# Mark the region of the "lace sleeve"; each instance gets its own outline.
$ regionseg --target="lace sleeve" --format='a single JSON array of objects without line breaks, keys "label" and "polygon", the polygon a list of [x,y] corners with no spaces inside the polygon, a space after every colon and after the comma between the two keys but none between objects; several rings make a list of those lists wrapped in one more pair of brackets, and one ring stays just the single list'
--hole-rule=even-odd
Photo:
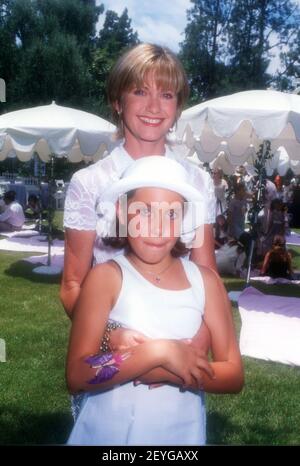
[{"label": "lace sleeve", "polygon": [[91,186],[89,186],[90,190],[86,187],[76,172],[72,178],[66,195],[64,213],[64,227],[79,230],[95,230],[97,219],[95,207],[96,205],[96,195]]}]

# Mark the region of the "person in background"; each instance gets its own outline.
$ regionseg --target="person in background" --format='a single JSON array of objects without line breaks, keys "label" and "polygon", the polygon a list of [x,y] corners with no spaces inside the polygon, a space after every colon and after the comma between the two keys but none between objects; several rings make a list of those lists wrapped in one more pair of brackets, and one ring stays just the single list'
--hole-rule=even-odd
[{"label": "person in background", "polygon": [[276,187],[277,193],[277,198],[283,201],[284,195],[284,190],[282,178],[280,175],[276,175],[274,179],[274,183]]},{"label": "person in background", "polygon": [[215,245],[216,249],[218,249],[222,246],[228,242],[228,224],[226,219],[224,215],[217,215],[216,219],[215,230]]},{"label": "person in background", "polygon": [[25,218],[22,206],[16,201],[16,192],[11,190],[4,193],[3,199],[5,206],[4,212],[0,214],[0,231],[5,232],[16,231],[21,230],[23,225],[25,221]]},{"label": "person in background", "polygon": [[39,199],[35,194],[29,194],[27,204],[25,208],[25,214],[28,219],[39,219],[41,212],[41,207]]},{"label": "person in background", "polygon": [[246,191],[244,184],[240,183],[235,186],[234,191],[234,197],[230,200],[228,208],[228,215],[227,219],[228,223],[228,236],[233,239],[241,243],[245,249],[246,254],[248,255],[250,246],[251,238],[250,234],[245,231],[245,219],[247,208],[247,199],[249,195]]},{"label": "person in background", "polygon": [[269,228],[270,222],[271,208],[271,204],[273,200],[277,199],[278,195],[276,186],[271,180],[267,179],[266,181],[264,193],[264,212],[262,225],[263,231],[266,234]]},{"label": "person in background", "polygon": [[263,250],[265,252],[269,250],[272,246],[273,242],[275,236],[279,235],[285,237],[286,223],[284,205],[281,199],[277,198],[272,201],[270,206],[269,225],[264,241]]},{"label": "person in background", "polygon": [[231,178],[232,186],[233,190],[238,184],[243,184],[245,187],[247,192],[252,192],[254,183],[254,176],[249,174],[245,166],[241,165],[236,168],[236,169],[235,173],[229,178]]},{"label": "person in background", "polygon": [[291,254],[287,251],[286,247],[285,238],[280,235],[275,235],[273,241],[271,249],[266,253],[261,270],[261,275],[271,276],[271,278],[283,278],[292,279],[293,275],[292,264],[292,259]]},{"label": "person in background", "polygon": [[289,212],[291,216],[291,221],[290,226],[293,228],[300,228],[300,177],[298,176],[299,177],[295,177],[293,184],[292,192],[291,201],[289,208]]},{"label": "person in background", "polygon": [[226,197],[226,193],[228,189],[228,185],[226,181],[223,177],[223,173],[221,169],[220,168],[216,168],[212,170],[212,178],[213,180],[216,199],[216,215],[224,214],[227,209]]}]

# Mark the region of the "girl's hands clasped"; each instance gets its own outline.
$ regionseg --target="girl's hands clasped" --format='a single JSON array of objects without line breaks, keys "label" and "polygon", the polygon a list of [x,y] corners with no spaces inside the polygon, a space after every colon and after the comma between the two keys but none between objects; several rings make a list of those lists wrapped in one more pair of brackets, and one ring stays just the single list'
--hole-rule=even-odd
[{"label": "girl's hands clasped", "polygon": [[195,388],[195,381],[199,389],[203,389],[203,370],[210,378],[214,378],[214,372],[208,361],[205,353],[191,345],[188,340],[163,340],[162,343],[164,358],[163,367],[167,370],[174,373],[183,380],[183,388],[188,389]]},{"label": "girl's hands clasped", "polygon": [[[204,349],[197,349],[194,344],[192,339],[186,339],[184,340],[160,340],[160,344],[164,353],[164,364],[161,366],[174,374],[182,380],[182,388],[187,389],[203,389],[203,370],[209,377],[214,378],[214,373],[207,359],[207,355]],[[150,339],[141,333],[130,329],[118,328],[111,332],[109,346],[112,351],[122,351],[150,340]],[[156,388],[162,386],[162,383],[150,383],[148,388]],[[136,385],[144,382],[136,381]]]}]

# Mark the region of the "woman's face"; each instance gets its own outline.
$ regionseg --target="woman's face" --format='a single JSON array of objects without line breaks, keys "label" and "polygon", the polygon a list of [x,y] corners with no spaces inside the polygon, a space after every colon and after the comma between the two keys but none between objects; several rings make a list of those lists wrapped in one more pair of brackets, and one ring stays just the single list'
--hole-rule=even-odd
[{"label": "woman's face", "polygon": [[139,143],[139,146],[152,147],[156,149],[156,154],[158,154],[157,149],[164,146],[166,136],[169,130],[174,124],[176,119],[177,105],[177,96],[173,90],[163,90],[157,87],[155,79],[150,75],[141,88],[135,88],[124,93],[122,97],[121,102],[116,104],[117,111],[121,112],[124,128],[125,143],[129,149]]},{"label": "woman's face", "polygon": [[133,196],[128,201],[127,212],[127,223],[128,241],[131,248],[138,257],[145,262],[154,264],[160,262],[168,255],[175,245],[181,233],[181,225],[184,205],[182,196],[175,192],[159,188],[141,188],[136,190]]},{"label": "woman's face", "polygon": [[221,173],[218,171],[216,170],[212,172],[212,177],[215,184],[219,184],[222,178]]}]

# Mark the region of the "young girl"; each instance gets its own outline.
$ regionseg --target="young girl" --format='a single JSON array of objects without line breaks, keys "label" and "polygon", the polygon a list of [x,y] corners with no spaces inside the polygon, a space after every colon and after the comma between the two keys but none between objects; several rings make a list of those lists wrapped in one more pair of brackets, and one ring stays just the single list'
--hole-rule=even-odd
[{"label": "young girl", "polygon": [[[205,412],[203,391],[222,393],[239,392],[243,384],[243,373],[241,359],[230,314],[225,311],[224,290],[216,273],[177,256],[187,252],[181,240],[191,240],[197,227],[197,238],[200,225],[203,201],[197,189],[191,187],[187,173],[177,162],[161,156],[149,156],[138,160],[127,169],[123,177],[108,190],[103,200],[110,199],[114,204],[120,195],[127,193],[127,208],[117,203],[118,231],[126,225],[127,237],[120,237],[121,246],[126,245],[126,252],[117,256],[111,261],[95,266],[88,274],[74,312],[67,361],[67,383],[71,393],[86,392],[80,412],[68,443],[78,445],[200,445],[205,444]],[[135,329],[148,337],[144,342],[112,353],[98,353],[108,319],[119,322],[125,327]],[[189,342],[205,322],[210,333],[213,362],[208,362],[206,354]],[[162,383],[159,387],[149,391],[149,383]]]},{"label": "young girl", "polygon": [[221,215],[217,215],[216,220],[214,233],[215,241],[215,249],[218,249],[228,242],[228,234],[227,232],[228,228],[228,224],[226,219],[224,215],[220,214]]}]

